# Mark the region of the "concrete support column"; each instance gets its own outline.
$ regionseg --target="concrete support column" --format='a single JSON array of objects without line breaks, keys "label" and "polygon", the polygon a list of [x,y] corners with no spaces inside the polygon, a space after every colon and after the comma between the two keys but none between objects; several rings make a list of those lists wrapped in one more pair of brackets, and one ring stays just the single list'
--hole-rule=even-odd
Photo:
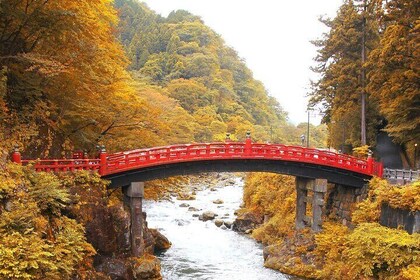
[{"label": "concrete support column", "polygon": [[131,248],[132,256],[137,257],[142,256],[144,252],[143,235],[143,222],[142,207],[142,199],[144,196],[144,182],[132,182],[129,186],[123,187],[124,200],[128,205],[130,209],[131,221],[130,234]]},{"label": "concrete support column", "polygon": [[297,193],[296,214],[296,218],[295,223],[296,229],[303,229],[307,223],[308,219],[306,216],[307,202],[307,196],[308,184],[310,183],[310,179],[300,177],[296,177],[296,189]]},{"label": "concrete support column", "polygon": [[313,231],[318,232],[321,230],[322,222],[322,208],[324,204],[324,197],[327,190],[327,180],[325,179],[317,179],[316,178],[315,183],[313,186],[312,207],[312,223],[311,227]]}]

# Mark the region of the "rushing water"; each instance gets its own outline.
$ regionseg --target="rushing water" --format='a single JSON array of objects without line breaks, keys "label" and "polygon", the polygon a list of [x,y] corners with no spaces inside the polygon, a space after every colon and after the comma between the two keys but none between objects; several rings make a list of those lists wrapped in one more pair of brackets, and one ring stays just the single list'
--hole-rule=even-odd
[{"label": "rushing water", "polygon": [[[262,246],[250,238],[227,229],[217,228],[213,221],[202,222],[196,217],[192,217],[193,214],[209,210],[218,214],[218,218],[233,221],[235,217],[233,213],[239,206],[242,201],[243,182],[237,177],[235,185],[218,188],[214,191],[207,189],[197,192],[196,200],[190,201],[179,201],[175,199],[171,202],[167,201],[160,202],[146,201],[144,206],[147,213],[148,227],[159,229],[172,243],[172,247],[159,255],[161,262],[163,278],[169,280],[183,279],[220,280],[225,279],[243,280],[292,279],[274,270],[263,268]],[[197,212],[188,211],[188,207],[178,207],[182,203],[186,203],[201,210]],[[211,202],[217,199],[221,199],[225,202],[219,206]]]}]

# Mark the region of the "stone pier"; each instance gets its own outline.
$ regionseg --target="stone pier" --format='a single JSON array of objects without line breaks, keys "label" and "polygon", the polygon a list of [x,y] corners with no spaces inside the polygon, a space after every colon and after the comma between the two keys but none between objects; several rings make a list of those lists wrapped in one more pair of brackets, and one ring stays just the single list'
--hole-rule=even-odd
[{"label": "stone pier", "polygon": [[[327,190],[327,179],[313,179],[300,177],[296,177],[297,204],[296,205],[296,222],[295,220],[296,229],[301,229],[307,226],[311,226],[312,230],[316,232],[320,231],[322,226],[322,208],[324,204],[324,200],[325,194]],[[307,205],[309,202],[312,206],[312,217],[309,217],[306,215],[307,211]],[[308,191],[312,191],[312,200],[308,195]]]},{"label": "stone pier", "polygon": [[129,206],[130,210],[131,219],[130,234],[131,252],[133,257],[138,257],[142,256],[144,252],[143,236],[143,223],[142,204],[142,200],[144,196],[144,182],[132,182],[129,186],[123,187],[124,198],[124,202]]}]

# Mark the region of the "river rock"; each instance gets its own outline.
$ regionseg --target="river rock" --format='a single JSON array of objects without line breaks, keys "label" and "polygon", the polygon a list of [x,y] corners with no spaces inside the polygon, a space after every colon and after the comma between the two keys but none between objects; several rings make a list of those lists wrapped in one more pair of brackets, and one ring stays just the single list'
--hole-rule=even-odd
[{"label": "river rock", "polygon": [[212,220],[216,217],[216,214],[214,212],[210,211],[206,211],[202,213],[203,214],[199,216],[199,219],[203,221]]},{"label": "river rock", "polygon": [[233,222],[231,221],[224,221],[224,224],[227,228],[231,229],[232,227]]},{"label": "river rock", "polygon": [[187,193],[179,193],[177,197],[178,200],[194,200],[196,199],[195,195]]},{"label": "river rock", "polygon": [[[138,280],[163,280],[160,272],[161,268],[159,259],[152,255],[146,254],[139,258],[132,258],[131,268],[133,279]],[[126,277],[121,279],[127,279]]]},{"label": "river rock", "polygon": [[197,214],[193,214],[192,217],[199,217],[201,215]]},{"label": "river rock", "polygon": [[159,251],[166,250],[170,248],[172,244],[171,243],[167,238],[156,229],[149,229],[154,239],[154,247],[155,251]]},{"label": "river rock", "polygon": [[263,223],[263,217],[262,215],[258,215],[252,212],[247,212],[243,213],[240,213],[234,222],[232,226],[233,231],[242,232],[246,233],[247,230],[256,228],[259,225]]},{"label": "river rock", "polygon": [[194,207],[190,207],[189,206],[188,211],[190,211],[195,212],[200,210]]},{"label": "river rock", "polygon": [[212,202],[215,204],[223,204],[224,202],[224,201],[220,199],[217,199]]},{"label": "river rock", "polygon": [[214,222],[217,227],[221,227],[223,224],[224,223],[223,220],[218,219],[217,218]]},{"label": "river rock", "polygon": [[190,205],[186,203],[183,203],[178,206],[180,207],[189,207]]},{"label": "river rock", "polygon": [[209,189],[211,190],[209,191],[213,191],[211,192],[217,191],[217,189],[213,187]]}]

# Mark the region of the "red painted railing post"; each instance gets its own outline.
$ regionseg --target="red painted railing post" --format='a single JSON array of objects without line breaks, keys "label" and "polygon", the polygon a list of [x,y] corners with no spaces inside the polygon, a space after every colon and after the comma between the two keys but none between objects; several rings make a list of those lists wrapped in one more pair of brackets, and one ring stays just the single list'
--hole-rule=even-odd
[{"label": "red painted railing post", "polygon": [[246,135],[245,148],[245,155],[251,155],[252,151],[252,144],[251,135],[250,131],[247,131]]},{"label": "red painted railing post", "polygon": [[377,176],[381,178],[383,177],[383,173],[384,167],[383,169],[383,164],[384,163],[380,162],[376,164],[378,164],[378,170],[377,174],[378,172]]},{"label": "red painted railing post", "polygon": [[102,146],[100,152],[99,156],[100,160],[99,173],[101,176],[106,174],[107,170],[107,154],[106,150],[104,146]]},{"label": "red painted railing post", "polygon": [[373,174],[373,170],[374,160],[371,153],[368,153],[367,164],[367,170],[370,175],[372,175]]},{"label": "red painted railing post", "polygon": [[21,161],[21,155],[17,146],[14,149],[13,153],[12,154],[12,162],[19,164],[23,163]]}]

